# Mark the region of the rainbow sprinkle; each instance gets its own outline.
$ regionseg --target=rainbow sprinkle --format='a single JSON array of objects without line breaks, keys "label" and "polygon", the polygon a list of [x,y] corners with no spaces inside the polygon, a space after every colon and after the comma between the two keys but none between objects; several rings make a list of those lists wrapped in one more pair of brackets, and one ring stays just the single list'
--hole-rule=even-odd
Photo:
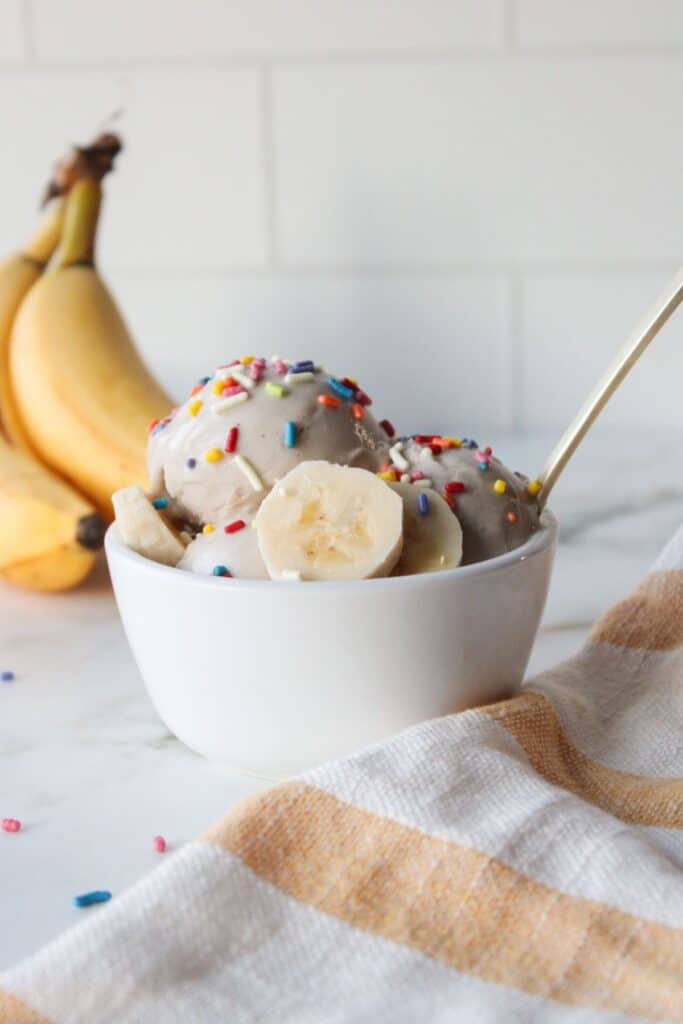
[{"label": "rainbow sprinkle", "polygon": [[245,523],[243,519],[238,519],[224,526],[224,532],[227,534],[232,534],[239,531],[245,527]]},{"label": "rainbow sprinkle", "polygon": [[493,487],[494,492],[498,494],[504,494],[507,488],[507,484],[504,480],[499,478],[494,482]]},{"label": "rainbow sprinkle", "polygon": [[274,382],[270,381],[265,384],[265,389],[267,393],[274,397],[281,398],[288,394],[287,389],[283,386]]},{"label": "rainbow sprinkle", "polygon": [[216,530],[214,524],[210,523],[206,523],[202,528],[202,533],[207,535],[212,533]]},{"label": "rainbow sprinkle", "polygon": [[294,448],[296,444],[296,424],[292,421],[286,421],[284,425],[284,444],[286,448]]},{"label": "rainbow sprinkle", "polygon": [[285,375],[284,380],[285,384],[290,386],[299,384],[314,379],[314,373],[310,371],[298,371],[290,370],[290,372]]},{"label": "rainbow sprinkle", "polygon": [[527,491],[529,495],[533,497],[537,496],[541,489],[543,485],[537,480],[531,480],[527,486]]},{"label": "rainbow sprinkle", "polygon": [[239,433],[238,427],[234,426],[228,431],[224,448],[227,453],[234,453],[236,446]]},{"label": "rainbow sprinkle", "polygon": [[167,497],[161,497],[153,499],[152,504],[155,509],[159,510],[164,509],[168,507],[169,501]]},{"label": "rainbow sprinkle", "polygon": [[335,378],[328,378],[327,385],[337,396],[344,400],[350,400],[354,398],[354,392],[352,388],[347,387]]},{"label": "rainbow sprinkle", "polygon": [[188,405],[188,412],[191,416],[196,417],[201,409],[203,404],[201,400],[196,399]]},{"label": "rainbow sprinkle", "polygon": [[215,463],[221,460],[223,456],[223,454],[220,449],[216,448],[209,448],[204,454],[204,459],[209,463]]},{"label": "rainbow sprinkle", "polygon": [[427,495],[421,492],[418,496],[417,503],[418,514],[425,517],[429,512],[429,500]]},{"label": "rainbow sprinkle", "polygon": [[403,445],[400,441],[390,448],[389,453],[391,460],[396,467],[403,472],[410,470],[410,464],[403,454]]},{"label": "rainbow sprinkle", "polygon": [[87,907],[92,905],[109,901],[112,897],[111,891],[98,890],[74,896],[72,901],[74,906],[80,908]]},{"label": "rainbow sprinkle", "polygon": [[223,413],[249,399],[248,391],[240,390],[239,392],[224,398],[214,404],[212,408],[214,413],[218,415]]},{"label": "rainbow sprinkle", "polygon": [[234,459],[234,463],[250,483],[254,491],[259,492],[264,491],[264,485],[262,480],[250,462],[241,455],[236,455]]},{"label": "rainbow sprinkle", "polygon": [[212,575],[218,577],[230,577],[231,574],[227,567],[223,565],[215,565],[212,570]]}]

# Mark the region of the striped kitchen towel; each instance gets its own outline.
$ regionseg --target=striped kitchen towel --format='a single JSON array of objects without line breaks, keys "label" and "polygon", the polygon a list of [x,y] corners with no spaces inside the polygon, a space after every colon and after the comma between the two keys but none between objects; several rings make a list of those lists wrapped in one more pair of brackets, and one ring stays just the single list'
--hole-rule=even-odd
[{"label": "striped kitchen towel", "polygon": [[683,1021],[683,530],[637,590],[603,617],[579,656],[532,681],[516,699],[430,722],[252,798],[111,904],[0,979],[0,1020],[5,1024],[170,1024],[270,1024],[480,1024],[503,1022]]}]

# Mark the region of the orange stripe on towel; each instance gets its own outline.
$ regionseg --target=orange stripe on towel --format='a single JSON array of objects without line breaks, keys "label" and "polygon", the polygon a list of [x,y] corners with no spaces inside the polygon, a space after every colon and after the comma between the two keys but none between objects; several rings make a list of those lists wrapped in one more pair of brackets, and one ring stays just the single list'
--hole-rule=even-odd
[{"label": "orange stripe on towel", "polygon": [[591,634],[592,641],[608,643],[622,647],[656,651],[667,651],[683,646],[683,570],[672,570],[655,572],[646,577],[633,593],[605,613],[598,621]]},{"label": "orange stripe on towel", "polygon": [[51,1024],[48,1019],[35,1011],[13,994],[0,988],[0,1024]]}]

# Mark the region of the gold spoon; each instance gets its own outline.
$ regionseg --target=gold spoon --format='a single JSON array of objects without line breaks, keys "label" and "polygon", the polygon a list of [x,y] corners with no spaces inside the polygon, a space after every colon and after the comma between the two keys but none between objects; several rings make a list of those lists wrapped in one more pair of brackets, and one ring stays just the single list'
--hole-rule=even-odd
[{"label": "gold spoon", "polygon": [[541,488],[538,498],[540,510],[544,507],[551,491],[564,468],[592,425],[634,365],[683,300],[683,266],[674,276],[668,286],[637,325],[577,414],[551,453],[538,479]]}]

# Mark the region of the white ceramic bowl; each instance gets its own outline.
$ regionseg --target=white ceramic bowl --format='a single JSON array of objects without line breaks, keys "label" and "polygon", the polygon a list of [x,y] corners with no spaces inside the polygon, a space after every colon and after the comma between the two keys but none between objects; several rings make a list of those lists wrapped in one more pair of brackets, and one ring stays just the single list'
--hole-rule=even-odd
[{"label": "white ceramic bowl", "polygon": [[558,532],[556,519],[546,510],[538,533],[513,552],[473,565],[432,574],[362,581],[297,583],[213,578],[162,566],[138,555],[123,545],[115,525],[107,533],[105,545],[116,598],[130,645],[153,703],[170,730],[194,750],[245,771],[277,778],[351,751],[428,718],[497,700],[515,691],[521,683],[547,596]]}]

